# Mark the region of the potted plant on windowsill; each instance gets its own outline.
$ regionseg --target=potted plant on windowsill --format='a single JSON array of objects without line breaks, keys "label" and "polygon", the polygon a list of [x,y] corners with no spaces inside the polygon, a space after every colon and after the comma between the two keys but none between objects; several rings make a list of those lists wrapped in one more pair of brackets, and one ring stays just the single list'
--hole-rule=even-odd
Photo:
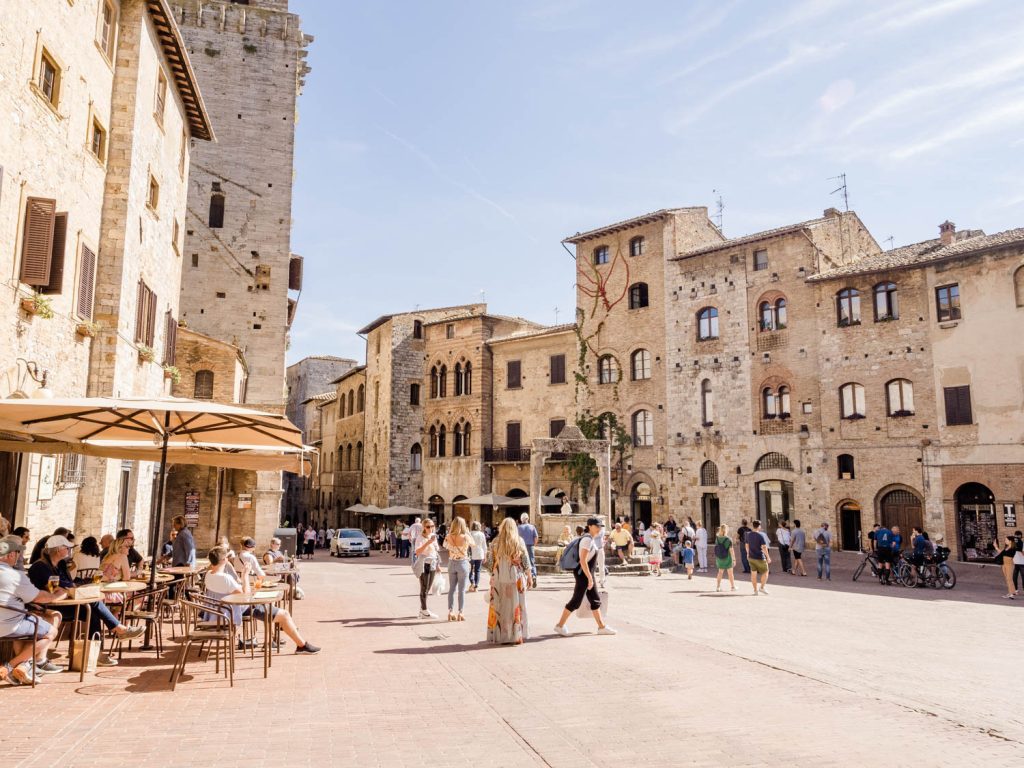
[{"label": "potted plant on windowsill", "polygon": [[176,385],[180,383],[181,377],[180,369],[173,365],[165,365],[163,368],[164,378],[171,380],[172,384]]},{"label": "potted plant on windowsill", "polygon": [[51,299],[38,293],[34,293],[31,297],[25,297],[21,299],[20,304],[23,311],[30,315],[38,316],[43,319],[51,319],[54,315]]},{"label": "potted plant on windowsill", "polygon": [[155,351],[150,347],[141,343],[137,348],[138,352],[138,357],[140,362],[151,362],[155,360]]},{"label": "potted plant on windowsill", "polygon": [[100,323],[89,321],[77,323],[75,330],[76,335],[83,338],[93,338],[99,334],[103,327]]}]

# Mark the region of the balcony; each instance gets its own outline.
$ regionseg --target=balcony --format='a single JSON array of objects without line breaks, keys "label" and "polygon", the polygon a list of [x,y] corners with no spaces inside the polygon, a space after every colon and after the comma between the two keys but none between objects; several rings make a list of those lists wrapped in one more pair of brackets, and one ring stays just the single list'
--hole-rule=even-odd
[{"label": "balcony", "polygon": [[[485,449],[484,454],[484,460],[488,463],[529,463],[531,456],[531,448],[495,448],[493,449]],[[572,458],[572,454],[566,453],[554,453],[545,461],[552,462],[563,462],[568,461]]]}]

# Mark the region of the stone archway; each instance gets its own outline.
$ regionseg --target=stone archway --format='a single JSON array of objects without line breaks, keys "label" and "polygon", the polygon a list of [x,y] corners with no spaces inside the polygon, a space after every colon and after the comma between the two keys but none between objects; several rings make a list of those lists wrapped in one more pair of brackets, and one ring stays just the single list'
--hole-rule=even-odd
[{"label": "stone archway", "polygon": [[576,425],[566,425],[556,438],[537,438],[532,441],[530,481],[531,516],[538,521],[543,509],[541,504],[542,488],[541,482],[544,462],[554,454],[571,454],[584,453],[593,457],[598,466],[599,507],[609,519],[612,507],[611,498],[611,458],[610,441],[605,439],[587,439]]}]

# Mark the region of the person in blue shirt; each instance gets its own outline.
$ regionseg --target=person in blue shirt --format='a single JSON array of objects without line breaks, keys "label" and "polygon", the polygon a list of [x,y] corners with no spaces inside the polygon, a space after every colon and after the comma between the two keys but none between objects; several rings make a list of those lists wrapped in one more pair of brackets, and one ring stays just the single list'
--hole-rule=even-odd
[{"label": "person in blue shirt", "polygon": [[534,552],[534,547],[538,543],[539,535],[535,526],[530,523],[528,513],[523,513],[520,518],[520,523],[518,526],[518,532],[526,547],[530,562],[530,568],[532,579],[532,586],[536,585],[537,574],[536,563]]},{"label": "person in blue shirt", "polygon": [[912,561],[915,565],[919,567],[923,565],[927,547],[925,538],[922,532],[919,528],[915,527],[912,529],[911,542],[913,548]]},{"label": "person in blue shirt", "polygon": [[893,547],[894,541],[894,534],[889,528],[882,526],[874,531],[873,544],[881,573],[880,575],[882,583],[888,584],[891,573],[891,567],[894,560],[895,552]]}]

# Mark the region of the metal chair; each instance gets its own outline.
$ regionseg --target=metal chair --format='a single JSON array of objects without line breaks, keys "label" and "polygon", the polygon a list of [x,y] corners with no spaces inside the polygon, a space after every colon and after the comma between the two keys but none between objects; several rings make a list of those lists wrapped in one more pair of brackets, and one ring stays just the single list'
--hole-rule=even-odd
[{"label": "metal chair", "polygon": [[[141,622],[150,627],[150,637],[154,639],[154,644],[158,656],[162,655],[163,651],[162,633],[163,615],[163,604],[167,591],[167,585],[140,592],[127,596],[121,608],[121,621],[126,622],[130,621]],[[123,642],[115,638],[118,645],[118,659],[121,659],[124,646]],[[128,640],[128,649],[132,647],[132,640]]]},{"label": "metal chair", "polygon": [[[11,607],[4,606],[4,610],[21,616],[35,624],[37,630],[30,635],[8,635],[0,638],[0,661],[5,663],[13,656],[13,643],[32,640],[32,658],[34,666],[37,657],[37,643],[38,623],[40,619],[37,615]],[[35,688],[37,677],[33,668],[33,673],[31,687]]]},{"label": "metal chair", "polygon": [[200,653],[204,644],[210,643],[218,648],[215,654],[215,672],[219,672],[220,653],[223,649],[225,656],[224,667],[231,686],[233,688],[235,628],[231,608],[211,600],[196,601],[182,597],[180,603],[185,625],[184,634],[177,658],[172,668],[170,677],[171,691],[175,689],[178,680],[185,670],[189,648],[195,643],[200,643]]}]

